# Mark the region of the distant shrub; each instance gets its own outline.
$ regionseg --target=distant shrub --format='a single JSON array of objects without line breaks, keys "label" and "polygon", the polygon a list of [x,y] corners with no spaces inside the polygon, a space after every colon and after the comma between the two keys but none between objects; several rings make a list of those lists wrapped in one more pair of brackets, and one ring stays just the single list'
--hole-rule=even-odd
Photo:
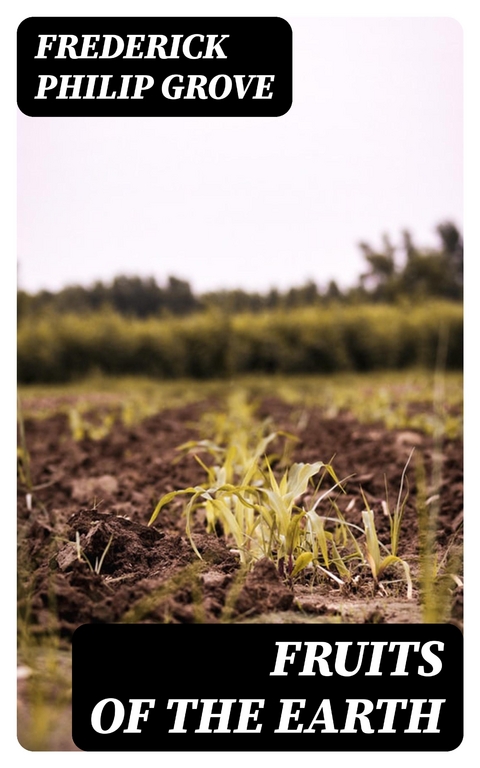
[{"label": "distant shrub", "polygon": [[164,379],[184,377],[203,379],[250,373],[276,373],[291,374],[404,369],[410,367],[434,368],[440,348],[444,343],[446,350],[446,368],[461,369],[463,364],[463,310],[458,303],[432,302],[421,305],[373,305],[317,307],[228,316],[218,312],[206,312],[184,318],[148,319],[128,319],[109,311],[85,315],[46,314],[39,319],[27,318],[20,322],[18,330],[18,379],[20,383],[48,383],[73,381],[95,371],[110,375],[144,375]]}]

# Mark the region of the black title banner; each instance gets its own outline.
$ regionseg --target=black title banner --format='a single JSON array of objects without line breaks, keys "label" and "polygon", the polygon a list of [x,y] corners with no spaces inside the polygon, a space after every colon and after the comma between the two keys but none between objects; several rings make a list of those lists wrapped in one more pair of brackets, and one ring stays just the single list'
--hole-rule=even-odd
[{"label": "black title banner", "polygon": [[463,637],[454,625],[85,625],[76,630],[73,639],[73,738],[79,749],[103,751],[353,751],[448,751],[457,748],[463,739]]},{"label": "black title banner", "polygon": [[286,113],[292,104],[292,29],[284,19],[274,17],[30,17],[19,25],[17,35],[17,104],[27,116],[112,117],[182,116],[186,117],[247,116],[276,117]]}]

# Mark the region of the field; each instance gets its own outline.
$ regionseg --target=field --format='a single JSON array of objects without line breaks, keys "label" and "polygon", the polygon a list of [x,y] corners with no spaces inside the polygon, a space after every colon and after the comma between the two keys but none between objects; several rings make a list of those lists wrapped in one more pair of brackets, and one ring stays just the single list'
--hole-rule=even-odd
[{"label": "field", "polygon": [[234,380],[157,382],[147,379],[90,379],[81,385],[20,387],[18,460],[19,556],[19,739],[29,749],[74,749],[69,734],[70,675],[70,639],[77,625],[90,622],[257,622],[280,623],[328,622],[381,623],[451,622],[463,627],[463,496],[462,375],[457,372],[438,373],[408,372],[299,377],[254,377]]}]

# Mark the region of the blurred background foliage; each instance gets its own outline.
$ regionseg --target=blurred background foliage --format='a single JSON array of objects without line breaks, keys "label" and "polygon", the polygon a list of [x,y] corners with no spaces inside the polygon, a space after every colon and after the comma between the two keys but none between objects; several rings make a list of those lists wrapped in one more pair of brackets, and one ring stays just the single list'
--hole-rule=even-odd
[{"label": "blurred background foliage", "polygon": [[153,277],[118,276],[109,284],[98,282],[89,287],[69,286],[57,292],[43,291],[33,294],[18,290],[18,379],[21,384],[69,382],[93,373],[112,375],[140,375],[166,379],[184,378],[205,379],[256,373],[302,374],[350,371],[397,370],[413,367],[435,368],[439,348],[445,349],[443,365],[451,369],[463,368],[463,237],[454,223],[446,221],[437,226],[438,245],[435,249],[419,248],[408,231],[402,233],[399,245],[394,246],[389,236],[384,234],[380,249],[360,242],[366,265],[355,286],[342,290],[333,280],[321,288],[312,281],[284,292],[273,289],[264,294],[235,290],[223,290],[195,296],[188,282],[170,276],[162,288]]}]

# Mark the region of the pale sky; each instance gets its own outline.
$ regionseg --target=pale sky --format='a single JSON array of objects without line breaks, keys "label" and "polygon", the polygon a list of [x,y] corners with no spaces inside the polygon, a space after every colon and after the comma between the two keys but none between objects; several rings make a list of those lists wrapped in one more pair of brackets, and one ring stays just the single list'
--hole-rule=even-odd
[{"label": "pale sky", "polygon": [[294,86],[292,110],[280,118],[29,118],[18,112],[18,271],[20,287],[32,292],[43,288],[55,290],[69,284],[109,281],[119,274],[153,275],[161,285],[170,275],[189,280],[195,291],[241,287],[248,290],[286,289],[312,279],[322,287],[334,278],[342,286],[354,285],[365,266],[357,244],[362,239],[379,246],[384,231],[398,241],[402,228],[410,229],[419,245],[435,245],[435,225],[447,218],[463,228],[462,165],[462,28],[450,18],[299,18],[285,16],[293,28]]}]

